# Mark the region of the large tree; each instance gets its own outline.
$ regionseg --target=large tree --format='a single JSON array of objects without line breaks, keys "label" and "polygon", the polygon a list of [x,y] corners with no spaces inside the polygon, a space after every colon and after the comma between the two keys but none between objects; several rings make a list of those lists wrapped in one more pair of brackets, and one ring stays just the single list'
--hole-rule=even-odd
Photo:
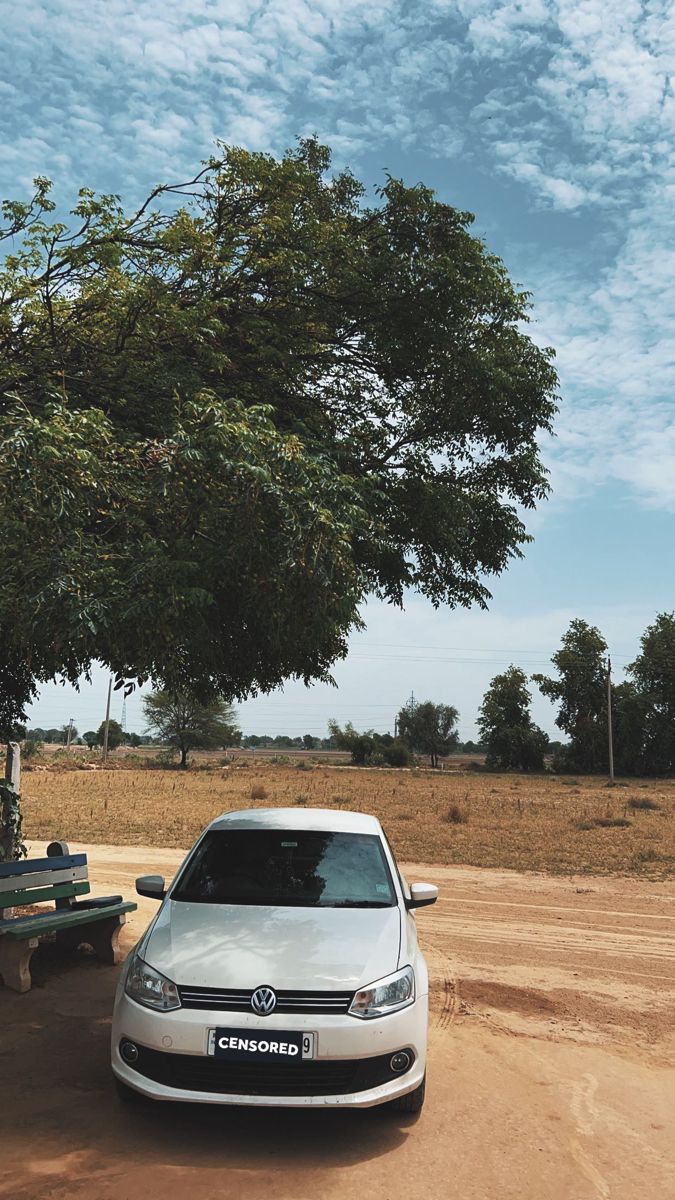
[{"label": "large tree", "polygon": [[421,703],[410,702],[402,708],[397,717],[397,725],[399,736],[413,751],[430,757],[432,767],[437,768],[439,757],[444,757],[453,752],[458,746],[459,738],[456,727],[459,714],[456,707],[425,701]]},{"label": "large tree", "polygon": [[551,351],[538,348],[525,332],[529,298],[511,283],[503,264],[469,231],[472,217],[438,201],[430,189],[388,178],[373,205],[349,171],[331,176],[328,151],[310,139],[280,159],[225,147],[187,184],[160,187],[134,212],[126,212],[117,198],[82,190],[70,224],[53,221],[49,184],[39,179],[31,202],[3,205],[9,251],[0,278],[0,515],[3,531],[0,637],[15,671],[7,687],[9,726],[39,681],[59,675],[75,681],[96,657],[120,675],[230,699],[274,687],[290,676],[326,679],[358,619],[359,604],[369,592],[400,604],[405,588],[421,590],[435,604],[487,603],[486,579],[503,570],[528,539],[518,511],[533,507],[548,491],[536,443],[554,415],[556,379]]},{"label": "large tree", "polygon": [[647,774],[666,775],[675,771],[675,613],[660,613],[642,635],[640,653],[628,669],[632,679],[633,689],[626,698],[633,744],[639,729],[642,743],[640,766]]},{"label": "large tree", "polygon": [[143,697],[143,708],[148,731],[164,743],[180,752],[180,767],[187,768],[188,756],[192,750],[223,748],[239,740],[239,731],[233,708],[218,698],[204,704],[188,692],[172,693],[166,690],[160,690]]},{"label": "large tree", "polygon": [[531,695],[527,687],[527,675],[519,668],[511,666],[504,672],[494,677],[484,696],[477,723],[481,733],[481,741],[486,747],[486,766],[507,770],[542,771],[544,764],[544,757],[548,744],[548,735],[533,723],[530,713]]},{"label": "large tree", "polygon": [[561,649],[552,656],[552,661],[558,672],[557,678],[536,674],[532,676],[543,694],[559,706],[556,725],[569,736],[569,745],[565,746],[557,764],[572,771],[592,773],[608,769],[607,704],[607,643],[598,629],[581,619],[573,619],[562,639]]},{"label": "large tree", "polygon": [[[111,752],[115,750],[125,743],[126,739],[126,734],[120,723],[114,719],[110,719],[107,723],[108,728],[107,747]],[[106,721],[104,720],[100,725],[95,735],[98,746],[103,747],[106,739]]]}]

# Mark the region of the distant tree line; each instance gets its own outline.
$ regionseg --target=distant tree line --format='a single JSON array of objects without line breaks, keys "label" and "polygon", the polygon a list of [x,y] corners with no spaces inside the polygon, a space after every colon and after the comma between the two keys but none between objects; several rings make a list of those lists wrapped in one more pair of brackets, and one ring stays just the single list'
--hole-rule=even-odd
[{"label": "distant tree line", "polygon": [[360,733],[349,723],[342,728],[332,721],[328,727],[335,745],[351,752],[353,762],[362,765],[405,765],[416,755],[429,756],[433,767],[448,754],[484,752],[486,768],[499,770],[544,771],[547,761],[555,772],[607,773],[609,769],[608,705],[611,697],[613,759],[616,774],[657,776],[675,773],[675,613],[660,613],[642,635],[638,657],[624,669],[628,678],[619,684],[611,681],[607,642],[598,628],[579,618],[572,620],[551,660],[556,672],[550,676],[538,673],[530,677],[544,695],[558,706],[555,722],[565,740],[553,740],[532,721],[528,674],[514,664],[491,680],[478,713],[479,742],[460,743],[456,729],[458,709],[442,704],[408,702],[397,715],[397,738],[370,730]]},{"label": "distant tree line", "polygon": [[[611,681],[607,642],[599,629],[580,618],[572,620],[551,660],[556,673],[530,676],[541,692],[557,706],[556,724],[565,740],[553,740],[533,722],[528,675],[514,664],[492,679],[478,711],[479,741],[460,742],[457,730],[458,710],[452,705],[410,699],[398,712],[394,735],[329,721],[328,737],[249,734],[241,737],[232,708],[222,701],[198,702],[190,694],[160,690],[143,699],[147,736],[125,733],[117,721],[109,721],[108,742],[110,750],[121,744],[158,743],[176,748],[185,767],[191,750],[239,745],[248,749],[348,751],[354,764],[364,766],[408,766],[419,756],[429,757],[432,767],[452,753],[484,753],[486,768],[499,770],[542,771],[548,763],[555,772],[606,773],[609,767],[608,702],[611,695],[614,767],[618,775],[669,775],[675,771],[675,613],[660,613],[642,635],[638,657],[624,669],[627,677],[621,684]],[[72,725],[49,729],[16,727],[15,734],[30,743],[85,744],[92,748],[103,744],[105,723],[81,736]]]},{"label": "distant tree line", "polygon": [[552,658],[558,676],[533,675],[542,693],[558,704],[557,726],[569,739],[554,756],[553,766],[556,770],[589,773],[607,772],[608,768],[608,699],[611,694],[614,763],[617,773],[627,775],[670,775],[675,769],[675,613],[659,613],[641,636],[639,654],[625,669],[628,679],[608,688],[608,645],[600,630],[579,619],[572,621],[562,640],[561,648]]}]

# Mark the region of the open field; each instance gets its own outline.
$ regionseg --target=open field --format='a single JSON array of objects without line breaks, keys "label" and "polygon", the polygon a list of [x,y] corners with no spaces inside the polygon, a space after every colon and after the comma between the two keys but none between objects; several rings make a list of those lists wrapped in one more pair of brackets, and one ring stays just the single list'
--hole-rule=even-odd
[{"label": "open field", "polygon": [[177,847],[190,845],[205,824],[222,811],[256,806],[303,805],[365,810],[379,816],[399,857],[412,861],[566,873],[634,873],[657,880],[675,876],[675,781],[633,781],[608,789],[604,778],[531,777],[473,772],[438,772],[299,765],[282,766],[259,761],[219,768],[189,771],[131,770],[27,771],[23,778],[24,828],[28,838]]},{"label": "open field", "polygon": [[[42,946],[33,958],[36,986],[24,996],[0,988],[0,1056],[3,1084],[1,1200],[145,1200],[149,1197],[210,1200],[356,1200],[368,1194],[386,1200],[443,1200],[451,1194],[466,1200],[670,1200],[675,1194],[675,1148],[671,1131],[675,1089],[675,881],[586,877],[582,886],[568,879],[452,866],[427,867],[403,863],[408,879],[429,875],[441,887],[438,905],[418,913],[418,931],[430,967],[431,1011],[428,1101],[419,1119],[372,1110],[359,1112],[225,1109],[179,1105],[129,1111],[119,1105],[110,1080],[108,1044],[116,970],[84,955],[68,962]],[[72,845],[88,851],[94,894],[120,892],[131,899],[135,876],[149,871],[173,876],[183,852],[159,847]],[[129,950],[157,909],[152,901],[141,899],[123,932],[123,946]],[[31,855],[44,853],[43,841],[30,844]]]}]

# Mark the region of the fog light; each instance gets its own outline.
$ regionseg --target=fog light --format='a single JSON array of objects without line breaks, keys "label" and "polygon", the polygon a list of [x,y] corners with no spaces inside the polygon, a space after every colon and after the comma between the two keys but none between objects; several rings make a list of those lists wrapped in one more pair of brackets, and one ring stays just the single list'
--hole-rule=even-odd
[{"label": "fog light", "polygon": [[133,1042],[125,1040],[120,1043],[120,1054],[122,1058],[127,1064],[131,1065],[136,1063],[138,1059],[139,1053],[138,1047]]},{"label": "fog light", "polygon": [[402,1073],[408,1070],[412,1063],[412,1056],[409,1051],[404,1050],[394,1054],[390,1060],[390,1067],[392,1071],[398,1074]]}]

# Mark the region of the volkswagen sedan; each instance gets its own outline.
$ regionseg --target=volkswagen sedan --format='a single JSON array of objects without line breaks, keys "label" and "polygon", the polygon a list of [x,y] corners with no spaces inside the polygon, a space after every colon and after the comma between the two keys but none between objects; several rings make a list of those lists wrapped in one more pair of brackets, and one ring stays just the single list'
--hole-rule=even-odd
[{"label": "volkswagen sedan", "polygon": [[224,1104],[365,1107],[387,1103],[399,1111],[418,1112],[424,1101],[428,1018],[428,971],[418,945],[413,909],[434,903],[438,891],[432,884],[405,885],[379,821],[368,815],[316,809],[258,809],[224,814],[204,831],[168,888],[159,875],[137,879],[138,894],[163,902],[155,918],[124,965],[116,996],[112,1032],[112,1067],[122,1097]]}]

